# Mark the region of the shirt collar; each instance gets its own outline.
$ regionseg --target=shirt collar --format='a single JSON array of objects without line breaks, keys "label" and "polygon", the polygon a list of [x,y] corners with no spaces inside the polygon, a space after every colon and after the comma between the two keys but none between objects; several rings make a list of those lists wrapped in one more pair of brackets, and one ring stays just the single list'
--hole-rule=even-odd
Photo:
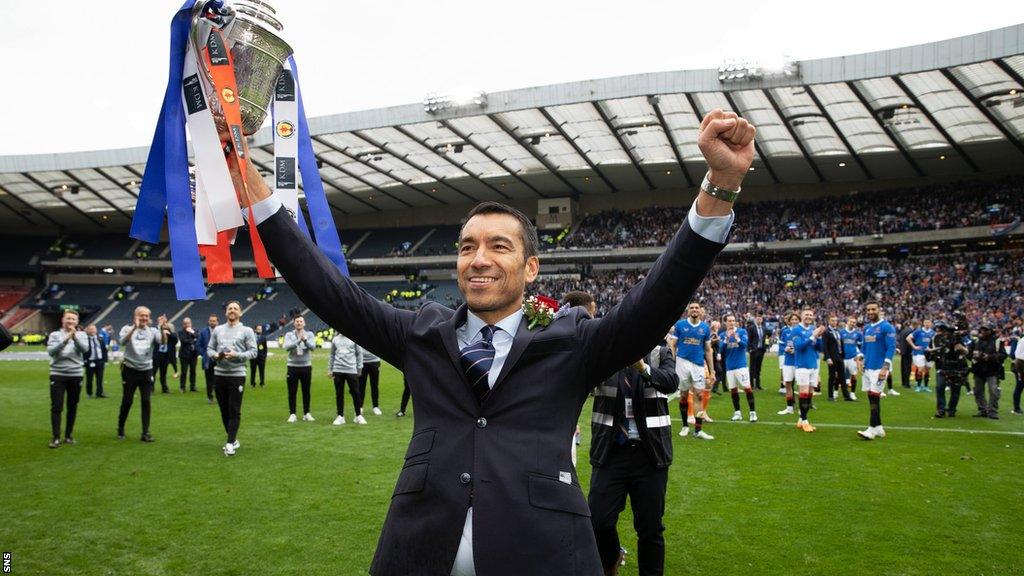
[{"label": "shirt collar", "polygon": [[[512,313],[493,325],[514,337],[515,337],[524,313],[521,307]],[[487,323],[471,311],[467,310],[467,320],[465,325],[467,337],[473,339]]]}]

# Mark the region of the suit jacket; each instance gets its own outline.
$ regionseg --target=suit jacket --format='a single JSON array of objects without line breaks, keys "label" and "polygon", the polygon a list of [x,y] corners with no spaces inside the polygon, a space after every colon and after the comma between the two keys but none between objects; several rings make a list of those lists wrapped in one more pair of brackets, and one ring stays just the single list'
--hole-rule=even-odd
[{"label": "suit jacket", "polygon": [[13,338],[9,331],[4,325],[0,324],[0,351],[5,349],[13,342]]},{"label": "suit jacket", "polygon": [[[108,362],[108,348],[106,343],[98,333],[96,337],[100,350],[101,354],[99,362]],[[90,349],[85,355],[85,361],[87,367],[92,356],[92,341],[90,337],[89,342]]]},{"label": "suit jacket", "polygon": [[525,315],[489,397],[483,405],[477,400],[460,365],[456,329],[467,320],[466,305],[454,310],[432,301],[415,311],[399,310],[376,299],[347,278],[301,232],[283,208],[257,227],[271,260],[304,303],[325,322],[405,373],[416,408],[414,427],[370,570],[372,575],[450,575],[469,506],[473,508],[473,551],[477,576],[544,574],[596,576],[602,574],[588,507],[571,460],[570,440],[592,385],[646,354],[658,344],[681,313],[724,245],[704,239],[685,223],[648,274],[603,318],[591,319],[581,307],[572,308],[543,328],[528,330]]},{"label": "suit jacket", "polygon": [[758,339],[758,327],[752,322],[748,322],[746,329],[748,337],[748,350],[752,351],[757,350],[765,350],[770,339],[771,331],[766,328],[763,323],[761,324],[762,337]]},{"label": "suit jacket", "polygon": [[842,365],[844,360],[842,341],[838,334],[838,329],[834,329],[827,328],[822,337],[824,357],[833,361],[833,365]]},{"label": "suit jacket", "polygon": [[209,369],[213,364],[207,356],[206,351],[211,337],[212,329],[208,326],[200,330],[196,342],[196,348],[202,363],[202,369],[205,370]]},{"label": "suit jacket", "polygon": [[180,344],[179,353],[179,357],[184,360],[190,361],[197,356],[196,341],[197,343],[198,335],[194,330],[191,334],[185,330],[182,329],[177,332],[177,339]]}]

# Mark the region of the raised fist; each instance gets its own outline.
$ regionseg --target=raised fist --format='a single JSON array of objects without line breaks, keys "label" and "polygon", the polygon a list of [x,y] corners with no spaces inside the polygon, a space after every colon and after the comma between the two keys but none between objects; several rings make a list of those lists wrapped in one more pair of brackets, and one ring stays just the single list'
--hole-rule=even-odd
[{"label": "raised fist", "polygon": [[754,143],[755,127],[733,112],[726,112],[716,109],[706,115],[700,125],[697,143],[709,167],[709,178],[712,184],[729,189],[739,188],[751,165],[754,154]]}]

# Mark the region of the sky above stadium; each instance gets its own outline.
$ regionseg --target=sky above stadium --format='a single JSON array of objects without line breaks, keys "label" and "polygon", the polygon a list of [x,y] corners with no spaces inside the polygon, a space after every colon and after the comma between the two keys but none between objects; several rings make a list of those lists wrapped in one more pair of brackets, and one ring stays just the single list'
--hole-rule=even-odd
[{"label": "sky above stadium", "polygon": [[[906,2],[734,1],[725,3],[649,0],[628,2],[600,0],[522,0],[511,4],[458,0],[361,0],[325,1],[271,0],[285,25],[286,36],[295,50],[307,113],[314,116],[419,102],[429,92],[479,89],[488,92],[637,73],[717,67],[727,58],[779,61],[783,56],[804,59],[846,55],[930,42],[1011,25],[1024,20],[1019,1],[990,0],[982,9],[971,3]],[[166,83],[170,19],[182,0],[149,0],[125,3],[109,3],[57,0],[42,4],[25,0],[0,0],[0,52],[8,56],[7,86],[0,107],[0,155],[33,154],[149,145]]]}]

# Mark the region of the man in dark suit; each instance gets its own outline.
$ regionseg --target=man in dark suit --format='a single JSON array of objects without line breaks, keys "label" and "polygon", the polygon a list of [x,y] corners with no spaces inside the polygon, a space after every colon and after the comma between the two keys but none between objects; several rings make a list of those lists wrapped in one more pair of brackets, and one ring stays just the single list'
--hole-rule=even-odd
[{"label": "man in dark suit", "polygon": [[0,351],[6,349],[13,342],[13,338],[7,328],[0,323]]},{"label": "man in dark suit", "polygon": [[537,230],[521,212],[499,203],[485,202],[471,210],[458,238],[457,281],[465,303],[455,311],[433,301],[414,311],[399,310],[376,299],[346,277],[311,242],[268,189],[253,165],[248,165],[248,186],[241,186],[243,205],[251,205],[259,233],[273,263],[304,303],[325,322],[405,373],[417,407],[414,428],[370,570],[373,575],[462,575],[487,576],[531,574],[596,575],[602,572],[588,508],[571,461],[571,436],[593,383],[604,379],[649,352],[680,315],[727,241],[733,218],[731,208],[753,158],[754,128],[734,114],[715,110],[702,121],[698,141],[710,170],[684,223],[645,278],[602,318],[593,319],[580,307],[553,319],[543,311],[525,316],[523,302],[525,287],[539,275]]},{"label": "man in dark suit", "polygon": [[617,575],[620,558],[620,542],[616,525],[628,495],[633,512],[634,524],[637,533],[638,573],[642,576],[663,575],[665,550],[663,518],[668,469],[672,460],[672,430],[667,395],[677,390],[679,382],[671,349],[667,345],[657,347],[644,358],[612,375],[596,388],[592,419],[592,439],[590,457],[593,470],[588,501],[601,562],[606,575]]},{"label": "man in dark suit", "polygon": [[845,370],[842,339],[839,333],[838,316],[833,314],[828,317],[827,328],[823,335],[823,351],[828,369],[828,401],[835,401],[835,391],[842,389],[844,398],[848,399],[848,392],[845,383]]},{"label": "man in dark suit", "polygon": [[182,329],[177,332],[177,338],[180,345],[178,354],[179,360],[181,366],[179,384],[181,392],[186,392],[186,380],[189,384],[189,390],[196,393],[196,373],[197,361],[199,356],[196,347],[196,343],[198,336],[192,325],[191,319],[187,317],[182,320]]},{"label": "man in dark suit", "polygon": [[771,331],[766,328],[763,323],[763,315],[757,314],[747,326],[748,346],[750,361],[751,384],[756,389],[761,390],[761,374],[764,356],[767,348],[767,344],[771,335]]},{"label": "man in dark suit", "polygon": [[257,346],[257,355],[255,359],[250,360],[250,382],[253,389],[257,384],[257,371],[259,378],[259,385],[261,388],[265,386],[265,369],[268,352],[267,338],[264,332],[262,324],[256,326],[254,330]]},{"label": "man in dark suit", "polygon": [[206,393],[209,404],[213,404],[215,373],[214,375],[215,360],[208,357],[206,352],[212,335],[212,331],[219,325],[219,317],[215,314],[211,314],[208,319],[208,326],[200,330],[196,345],[197,351],[200,357],[206,386]]},{"label": "man in dark suit", "polygon": [[161,344],[153,350],[154,371],[159,375],[162,393],[170,393],[167,383],[167,371],[169,366],[174,367],[173,378],[177,378],[177,350],[178,338],[173,324],[169,322],[166,315],[161,314],[158,318],[158,325],[161,335]]},{"label": "man in dark suit", "polygon": [[[900,357],[900,369],[901,383],[903,388],[910,388],[911,375],[912,371],[912,354],[913,350],[911,344],[905,340],[910,335],[919,327],[919,322],[917,319],[909,320],[905,320],[897,335],[897,347]],[[894,395],[900,395],[897,391]]]},{"label": "man in dark suit", "polygon": [[85,356],[85,372],[87,397],[94,397],[93,390],[93,383],[95,379],[95,398],[106,398],[103,389],[104,371],[108,358],[108,350],[106,344],[99,334],[97,328],[93,323],[86,327],[86,333],[89,344],[89,350]]}]

